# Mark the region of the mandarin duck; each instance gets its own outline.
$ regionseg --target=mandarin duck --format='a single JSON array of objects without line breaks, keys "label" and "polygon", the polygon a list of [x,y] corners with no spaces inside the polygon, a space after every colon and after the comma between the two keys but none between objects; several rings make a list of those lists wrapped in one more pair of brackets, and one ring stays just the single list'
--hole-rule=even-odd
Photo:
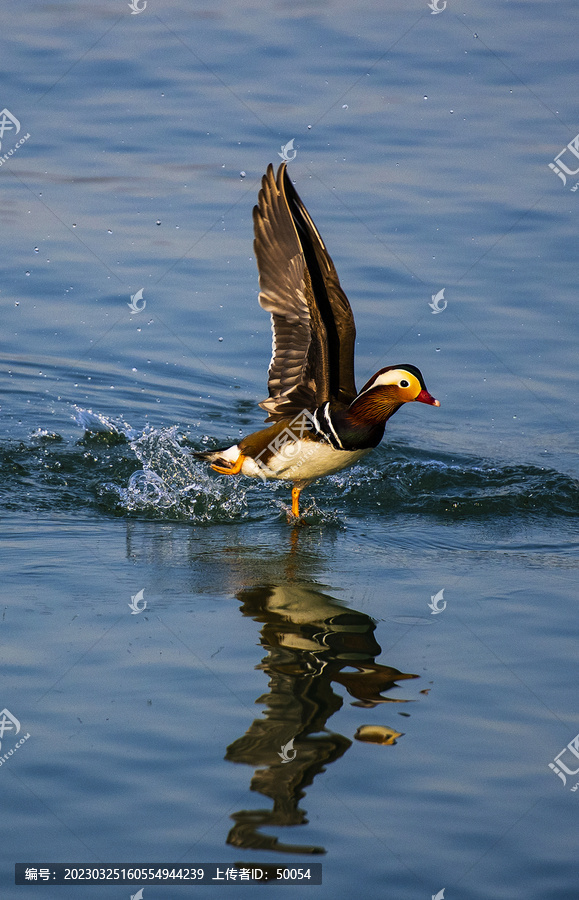
[{"label": "mandarin duck", "polygon": [[320,234],[290,180],[285,162],[275,174],[271,163],[264,176],[253,215],[255,240],[254,248],[259,274],[259,304],[272,315],[273,349],[268,374],[268,398],[259,404],[268,414],[266,421],[274,424],[249,435],[230,448],[196,453],[196,457],[210,462],[213,469],[223,474],[292,481],[292,514],[299,518],[299,492],[316,480],[353,465],[381,442],[387,421],[404,403],[416,401],[434,406],[441,404],[428,393],[420,370],[411,364],[385,366],[373,375],[358,393],[354,378],[355,325],[352,311]]}]

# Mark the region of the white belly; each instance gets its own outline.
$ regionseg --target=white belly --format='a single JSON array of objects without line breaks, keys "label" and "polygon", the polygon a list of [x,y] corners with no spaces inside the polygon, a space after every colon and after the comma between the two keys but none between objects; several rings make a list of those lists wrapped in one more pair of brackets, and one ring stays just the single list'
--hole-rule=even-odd
[{"label": "white belly", "polygon": [[307,482],[332,474],[354,464],[369,452],[371,448],[353,451],[337,450],[327,443],[320,443],[300,440],[293,444],[284,446],[283,451],[270,458],[266,465],[250,458],[245,459],[241,470],[243,474],[252,477],[259,477],[263,479],[278,479],[298,482],[302,481]]}]

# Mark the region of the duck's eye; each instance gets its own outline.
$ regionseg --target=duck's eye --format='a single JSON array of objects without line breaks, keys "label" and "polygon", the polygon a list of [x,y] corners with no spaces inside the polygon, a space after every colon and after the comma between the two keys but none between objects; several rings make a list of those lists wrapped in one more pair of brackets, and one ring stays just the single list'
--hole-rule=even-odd
[{"label": "duck's eye", "polygon": [[409,383],[408,381],[403,379],[403,380],[400,381],[399,386],[404,388],[409,387]]}]

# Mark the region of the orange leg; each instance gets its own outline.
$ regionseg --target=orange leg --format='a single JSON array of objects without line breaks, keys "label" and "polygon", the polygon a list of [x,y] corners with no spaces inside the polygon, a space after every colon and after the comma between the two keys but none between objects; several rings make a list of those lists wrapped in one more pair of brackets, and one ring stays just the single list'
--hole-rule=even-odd
[{"label": "orange leg", "polygon": [[292,489],[292,514],[297,518],[299,518],[299,497],[302,489],[294,486]]},{"label": "orange leg", "polygon": [[240,454],[236,462],[231,466],[226,468],[218,465],[213,462],[210,467],[220,474],[225,474],[229,475],[240,474],[244,461],[246,457],[242,454]]}]

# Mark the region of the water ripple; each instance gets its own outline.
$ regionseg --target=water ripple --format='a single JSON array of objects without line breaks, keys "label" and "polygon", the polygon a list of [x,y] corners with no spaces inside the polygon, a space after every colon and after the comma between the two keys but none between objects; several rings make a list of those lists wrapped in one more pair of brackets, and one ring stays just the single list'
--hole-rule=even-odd
[{"label": "water ripple", "polygon": [[[59,435],[36,428],[28,442],[6,442],[0,446],[3,480],[0,489],[0,500],[7,509],[26,508],[75,509],[92,506],[110,514],[176,519],[198,524],[283,517],[287,509],[288,485],[278,482],[263,485],[250,479],[219,476],[193,457],[192,450],[214,445],[209,437],[191,441],[175,427],[163,429],[148,427],[140,434],[123,420],[110,420],[90,410],[76,410],[77,422],[87,429],[80,440],[70,445]],[[518,517],[528,520],[579,516],[579,482],[572,477],[549,468],[526,465],[504,465],[465,456],[430,454],[408,447],[381,447],[370,459],[370,465],[360,465],[319,482],[304,494],[306,519],[317,524],[340,525],[345,517],[383,516],[403,513],[474,522],[490,517],[495,521]]]}]

